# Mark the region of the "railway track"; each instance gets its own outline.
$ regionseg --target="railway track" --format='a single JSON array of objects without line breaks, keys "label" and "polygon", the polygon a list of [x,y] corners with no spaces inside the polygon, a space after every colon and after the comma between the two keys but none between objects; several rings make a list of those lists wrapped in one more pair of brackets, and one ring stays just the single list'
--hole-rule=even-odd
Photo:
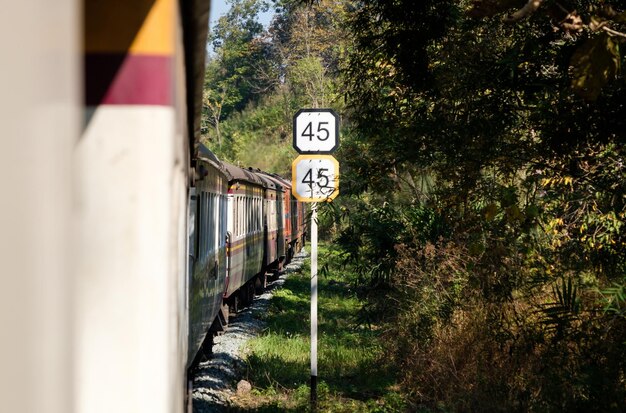
[{"label": "railway track", "polygon": [[193,413],[211,413],[224,412],[230,404],[230,399],[236,392],[238,382],[242,379],[245,363],[242,351],[247,341],[259,335],[265,327],[265,323],[261,320],[262,316],[267,310],[274,292],[282,286],[290,273],[299,271],[307,255],[304,249],[295,256],[290,264],[286,266],[283,274],[276,280],[269,283],[265,292],[255,298],[252,305],[231,317],[227,330],[221,335],[215,337],[212,353],[208,360],[200,363],[191,378],[192,386]]}]

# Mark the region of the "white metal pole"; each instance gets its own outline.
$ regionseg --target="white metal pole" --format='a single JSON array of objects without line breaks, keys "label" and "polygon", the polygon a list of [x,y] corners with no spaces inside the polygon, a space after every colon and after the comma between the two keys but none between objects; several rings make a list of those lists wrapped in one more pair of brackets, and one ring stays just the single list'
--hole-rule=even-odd
[{"label": "white metal pole", "polygon": [[317,331],[318,287],[317,289],[318,253],[318,237],[317,214],[317,203],[313,203],[311,217],[311,312],[310,316],[311,320],[311,402],[312,410],[316,409],[317,395]]}]

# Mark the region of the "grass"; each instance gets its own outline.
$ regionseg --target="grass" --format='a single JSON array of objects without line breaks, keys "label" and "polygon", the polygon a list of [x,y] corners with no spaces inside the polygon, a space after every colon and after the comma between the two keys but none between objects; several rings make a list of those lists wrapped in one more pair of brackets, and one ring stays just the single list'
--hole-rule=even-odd
[{"label": "grass", "polygon": [[[318,412],[401,412],[407,410],[395,384],[394,369],[389,366],[375,329],[360,325],[357,321],[357,316],[362,304],[350,287],[351,272],[340,267],[338,257],[320,245],[320,264],[328,264],[328,270],[318,277],[319,298],[318,309],[319,330],[318,335]],[[307,261],[300,274],[292,275],[285,283],[283,288],[275,293],[266,316],[267,328],[263,334],[249,343],[247,349],[247,378],[253,385],[252,393],[234,398],[231,412],[303,412],[309,410],[310,352],[309,332],[310,328],[310,268]]]}]

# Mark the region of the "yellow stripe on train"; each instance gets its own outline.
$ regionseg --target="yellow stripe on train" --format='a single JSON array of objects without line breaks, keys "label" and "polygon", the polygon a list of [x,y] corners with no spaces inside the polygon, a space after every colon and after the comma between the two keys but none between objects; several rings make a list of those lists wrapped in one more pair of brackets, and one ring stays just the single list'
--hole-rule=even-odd
[{"label": "yellow stripe on train", "polygon": [[85,33],[85,52],[90,53],[127,53],[149,55],[173,55],[175,46],[176,4],[175,0],[110,0],[96,2],[90,1],[85,3],[85,13],[88,29]]},{"label": "yellow stripe on train", "polygon": [[232,252],[240,249],[244,247],[248,242],[252,243],[253,242],[257,242],[263,238],[263,236],[262,234],[258,234],[258,235],[253,236],[251,240],[250,239],[246,239],[246,242],[243,242],[238,245],[234,247],[230,247],[229,249],[231,253]]}]

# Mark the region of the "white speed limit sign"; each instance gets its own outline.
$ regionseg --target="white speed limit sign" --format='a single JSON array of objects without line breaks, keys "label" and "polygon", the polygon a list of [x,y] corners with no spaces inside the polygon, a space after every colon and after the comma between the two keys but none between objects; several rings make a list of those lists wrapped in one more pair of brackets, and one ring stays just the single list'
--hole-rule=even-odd
[{"label": "white speed limit sign", "polygon": [[329,154],[335,151],[339,145],[338,116],[332,109],[301,109],[294,115],[293,122],[293,148],[301,154]]},{"label": "white speed limit sign", "polygon": [[292,193],[300,202],[317,202],[330,201],[338,195],[339,191],[339,165],[336,159],[329,155],[300,155],[292,162]]}]

